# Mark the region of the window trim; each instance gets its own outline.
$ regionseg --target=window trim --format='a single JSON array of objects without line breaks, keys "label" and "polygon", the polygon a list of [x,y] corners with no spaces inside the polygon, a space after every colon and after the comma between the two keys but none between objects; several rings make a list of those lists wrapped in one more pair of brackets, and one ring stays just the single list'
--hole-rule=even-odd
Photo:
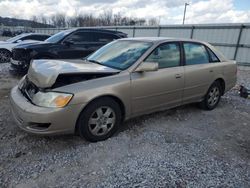
[{"label": "window trim", "polygon": [[[95,33],[102,34],[109,34],[115,36],[113,37],[117,37],[117,39],[112,39],[114,40],[112,41],[120,39],[120,37],[118,35],[107,32],[95,31],[90,31],[79,30],[75,31],[69,34],[62,39],[61,43],[63,43],[66,39],[67,41],[67,38],[76,33],[80,33],[78,32],[85,33],[92,33],[94,35]],[[88,41],[76,43],[79,44],[101,44],[105,43],[105,44],[109,43],[109,42],[101,42],[93,41],[93,39],[92,37],[92,41]],[[111,40],[110,43],[111,41],[112,42]]]},{"label": "window trim", "polygon": [[170,41],[168,42],[164,42],[156,46],[149,54],[150,55],[148,55],[143,59],[142,63],[146,62],[145,61],[154,51],[155,50],[159,47],[167,44],[177,44],[179,46],[179,50],[180,58],[179,65],[177,66],[171,67],[159,68],[159,70],[161,70],[169,68],[173,68],[183,66],[183,58],[181,46],[181,42],[179,41]]}]

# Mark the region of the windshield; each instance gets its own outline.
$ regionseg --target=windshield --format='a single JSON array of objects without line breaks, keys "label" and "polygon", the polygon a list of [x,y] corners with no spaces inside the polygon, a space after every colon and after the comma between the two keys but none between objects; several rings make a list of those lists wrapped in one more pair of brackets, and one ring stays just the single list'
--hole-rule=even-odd
[{"label": "windshield", "polygon": [[22,35],[18,35],[7,40],[5,41],[12,43],[12,42],[16,42],[17,40],[21,40],[21,38],[24,38],[22,37],[27,36],[27,34],[20,34]]},{"label": "windshield", "polygon": [[152,45],[152,43],[139,41],[118,40],[110,43],[101,48],[87,58],[87,60],[93,62],[97,63],[113,68],[121,70],[124,70],[129,67],[137,61]]},{"label": "windshield", "polygon": [[45,42],[55,43],[59,42],[61,40],[67,35],[73,31],[71,30],[65,30],[67,31],[62,31],[58,33],[53,35],[44,41],[47,41]]}]

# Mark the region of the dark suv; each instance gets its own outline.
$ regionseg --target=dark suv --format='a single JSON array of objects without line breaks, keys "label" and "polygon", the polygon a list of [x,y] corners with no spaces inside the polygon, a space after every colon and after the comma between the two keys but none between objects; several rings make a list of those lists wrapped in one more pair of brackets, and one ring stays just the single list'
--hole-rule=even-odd
[{"label": "dark suv", "polygon": [[73,29],[62,31],[52,36],[43,42],[41,42],[34,44],[25,44],[16,46],[12,51],[13,55],[11,63],[14,69],[21,70],[26,72],[29,66],[31,60],[36,59],[74,59],[86,57],[86,56],[95,51],[104,45],[116,39],[123,38],[127,37],[127,34],[120,32],[101,29],[93,29],[80,28],[76,29]]}]

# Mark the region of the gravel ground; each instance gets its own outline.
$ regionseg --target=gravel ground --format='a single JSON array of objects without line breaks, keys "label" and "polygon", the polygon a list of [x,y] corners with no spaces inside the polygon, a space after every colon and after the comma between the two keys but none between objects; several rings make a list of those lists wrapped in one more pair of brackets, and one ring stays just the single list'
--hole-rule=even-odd
[{"label": "gravel ground", "polygon": [[[250,187],[250,100],[239,97],[237,92],[233,90],[224,95],[219,105],[214,111],[204,111],[199,109],[194,105],[189,105],[141,117],[125,122],[118,133],[106,141],[95,143],[90,143],[76,136],[71,135],[65,136],[43,137],[34,136],[21,131],[16,125],[11,116],[9,102],[9,89],[16,84],[19,77],[10,75],[8,71],[8,64],[1,64],[0,70],[0,187],[123,187]],[[239,67],[238,76],[238,82],[250,88],[250,67]]]}]

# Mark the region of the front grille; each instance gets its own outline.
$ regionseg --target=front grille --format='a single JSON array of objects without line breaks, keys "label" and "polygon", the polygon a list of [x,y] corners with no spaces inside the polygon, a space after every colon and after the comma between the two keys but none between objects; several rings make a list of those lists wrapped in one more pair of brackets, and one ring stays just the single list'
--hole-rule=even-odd
[{"label": "front grille", "polygon": [[34,95],[35,94],[39,91],[38,87],[34,84],[26,77],[19,89],[20,89],[21,93],[28,99],[29,99],[31,102]]},{"label": "front grille", "polygon": [[28,51],[24,49],[15,49],[15,47],[12,51],[12,58],[15,60],[20,60],[18,61],[25,60],[29,60],[30,57]]}]

